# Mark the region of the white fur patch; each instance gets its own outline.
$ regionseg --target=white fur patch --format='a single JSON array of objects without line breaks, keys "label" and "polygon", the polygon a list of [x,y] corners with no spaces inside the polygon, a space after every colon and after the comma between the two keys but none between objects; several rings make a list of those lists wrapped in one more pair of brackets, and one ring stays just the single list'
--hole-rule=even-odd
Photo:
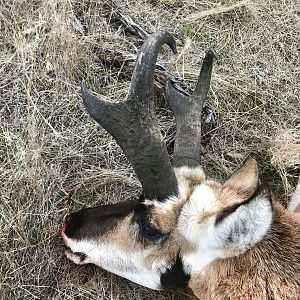
[{"label": "white fur patch", "polygon": [[201,218],[202,212],[216,212],[218,207],[212,191],[208,186],[202,185],[195,190],[195,194],[192,195],[191,202],[186,204],[183,209],[183,213],[179,216],[179,229],[186,239],[190,241],[195,248],[195,251],[183,256],[184,269],[193,275],[200,272],[210,263],[219,258],[226,258],[240,255],[253,247],[263,239],[270,227],[272,222],[272,206],[268,196],[263,194],[236,209],[233,213],[225,217],[219,224],[215,225],[216,218],[216,214],[210,214],[205,218]]},{"label": "white fur patch", "polygon": [[178,228],[185,238],[195,246],[195,251],[182,257],[185,271],[193,275],[202,271],[204,267],[219,257],[217,249],[221,246],[215,243],[214,234],[215,234],[214,227],[216,217],[215,215],[207,216],[207,214],[216,213],[218,209],[218,205],[217,200],[213,191],[209,186],[202,184],[195,189],[188,203],[184,206],[178,222]]},{"label": "white fur patch", "polygon": [[208,227],[213,226],[214,222],[213,218],[206,218],[207,213],[212,213],[217,211],[218,207],[217,203],[216,198],[212,189],[208,185],[202,184],[196,187],[188,202],[184,206],[178,220],[178,228],[185,238],[194,244],[197,244],[200,237],[206,232]]},{"label": "white fur patch", "polygon": [[245,205],[241,205],[236,211],[225,218],[216,228],[217,240],[224,240],[224,252],[222,252],[222,257],[227,257],[239,255],[253,247],[263,239],[270,227],[272,222],[272,206],[269,199],[265,198],[264,195],[259,195],[257,198],[252,200]]},{"label": "white fur patch", "polygon": [[195,167],[191,168],[191,167],[184,166],[182,167],[174,168],[175,174],[177,178],[178,184],[179,194],[181,197],[185,197],[189,192],[190,186],[190,178],[199,178],[199,182],[201,179],[205,181],[205,175],[203,170],[202,167]]},{"label": "white fur patch", "polygon": [[201,273],[204,268],[212,262],[217,259],[219,255],[216,251],[205,251],[201,249],[198,248],[195,252],[189,254],[182,257],[182,259],[184,267],[184,271],[192,276],[196,274]]},{"label": "white fur patch", "polygon": [[291,198],[291,200],[288,206],[288,210],[292,212],[300,205],[300,177],[294,193],[293,194]]},{"label": "white fur patch", "polygon": [[151,200],[144,200],[143,204],[147,205],[148,206],[153,206],[160,209],[165,212],[171,211],[173,210],[173,206],[177,204],[180,199],[178,196],[171,196],[169,197],[163,201]]},{"label": "white fur patch", "polygon": [[190,192],[190,182],[191,178],[199,178],[199,182],[202,178],[204,181],[205,177],[203,170],[200,166],[198,167],[192,167],[194,168],[184,166],[183,167],[175,168],[174,169],[178,184],[178,188],[179,194],[175,195],[169,197],[163,201],[151,200],[145,200],[144,203],[146,205],[152,205],[159,209],[166,214],[170,213],[171,215],[173,210],[174,205],[176,205],[183,199],[185,199]]},{"label": "white fur patch", "polygon": [[146,250],[135,252],[127,253],[119,248],[117,245],[105,242],[98,243],[87,241],[78,241],[70,239],[66,237],[66,244],[70,247],[73,252],[80,252],[86,254],[87,257],[84,261],[80,261],[79,257],[67,250],[65,255],[76,264],[81,264],[92,263],[108,271],[118,275],[138,284],[152,289],[159,290],[160,288],[160,277],[169,265],[164,261],[156,261],[149,266],[146,262],[148,257],[151,253],[151,250]]}]

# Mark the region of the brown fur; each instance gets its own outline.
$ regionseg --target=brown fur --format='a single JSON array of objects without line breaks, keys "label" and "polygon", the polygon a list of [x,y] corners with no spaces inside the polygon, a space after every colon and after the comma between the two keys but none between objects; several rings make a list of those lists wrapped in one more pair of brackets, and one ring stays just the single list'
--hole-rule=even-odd
[{"label": "brown fur", "polygon": [[165,233],[169,233],[173,230],[177,223],[178,218],[180,214],[182,207],[189,197],[186,197],[175,203],[170,207],[170,209],[165,210],[155,207],[151,210],[151,220],[154,225],[159,228]]},{"label": "brown fur", "polygon": [[294,214],[288,214],[279,203],[274,203],[274,217],[273,224],[268,234],[257,246],[240,256],[216,261],[207,266],[202,273],[192,277],[189,284],[189,288],[193,291],[194,295],[203,300],[208,299],[220,300],[231,299],[243,299],[247,300],[262,299],[300,299],[299,286],[300,288],[300,219],[298,215]]},{"label": "brown fur", "polygon": [[254,193],[257,187],[258,179],[258,167],[257,163],[254,159],[250,158],[248,158],[245,162],[242,167],[235,171],[226,182],[223,186],[228,186],[232,185],[237,187],[237,189],[239,189],[243,190],[248,189]]},{"label": "brown fur", "polygon": [[[273,202],[273,221],[269,231],[262,241],[242,255],[235,257],[218,260],[210,264],[200,273],[190,279],[188,288],[191,296],[203,300],[209,299],[220,300],[241,299],[245,300],[264,299],[300,299],[300,214],[290,213],[278,203]],[[238,170],[222,185],[213,181],[205,182],[213,191],[220,205],[220,209],[225,209],[235,204],[243,202],[251,197],[255,192],[258,186],[258,167],[256,161],[251,158]],[[202,183],[191,180],[186,198],[173,205],[169,212],[157,209],[154,214],[156,223],[171,230],[175,226],[183,205],[188,202],[197,184]],[[181,256],[193,252],[196,249],[175,230],[180,247]],[[199,222],[203,222],[203,217],[211,217],[210,213],[204,214]]]},{"label": "brown fur", "polygon": [[[241,299],[245,300],[264,299],[300,299],[300,214],[294,213],[290,213],[281,206],[278,202],[273,202],[273,219],[271,227],[263,240],[251,249],[241,255],[223,259],[219,259],[207,265],[199,274],[193,275],[189,283],[190,294],[202,300],[210,299],[219,300]],[[222,185],[212,181],[205,182],[213,191],[220,205],[221,211],[235,204],[240,203],[250,198],[256,190],[258,185],[258,169],[256,161],[250,158],[245,163],[242,167],[238,170]],[[182,255],[193,252],[194,248],[185,241],[182,251]]]},{"label": "brown fur", "polygon": [[[270,212],[270,222],[273,214],[271,226],[261,241],[256,244],[250,249],[240,255],[232,253],[230,258],[219,259],[207,264],[201,272],[193,274],[188,284],[189,293],[199,299],[229,300],[280,299],[300,299],[299,291],[300,283],[300,214],[290,213],[275,201]],[[168,238],[162,243],[146,243],[141,241],[136,225],[132,221],[134,213],[130,213],[119,220],[117,225],[111,230],[100,236],[98,242],[117,245],[119,249],[129,255],[143,253],[141,264],[148,270],[158,262],[164,262],[171,266],[178,256],[182,257],[184,264],[184,258],[197,252],[197,246],[182,229],[179,218],[184,216],[189,223],[193,211],[183,211],[191,202],[196,205],[202,201],[207,201],[207,206],[197,211],[193,223],[197,228],[197,223],[205,223],[206,219],[217,217],[233,205],[245,201],[255,193],[258,185],[258,170],[256,162],[251,159],[246,161],[243,167],[234,173],[223,185],[213,181],[206,181],[200,168],[199,175],[186,172],[179,173],[178,182],[182,184],[181,189],[184,193],[177,199],[172,197],[164,203],[155,202],[148,202],[151,222],[162,231],[168,233]],[[202,184],[211,189],[216,200],[206,199],[200,194],[195,198],[197,194],[197,185]],[[130,266],[120,264],[119,272],[127,271]],[[202,231],[195,239],[201,238]],[[211,195],[204,192],[207,197]],[[198,257],[201,259],[201,252]]]},{"label": "brown fur", "polygon": [[170,208],[166,210],[160,208],[154,207],[151,213],[151,217],[153,224],[160,228],[162,230],[167,233],[171,232],[176,226],[178,218],[181,212],[182,206],[188,201],[195,189],[197,185],[201,184],[205,180],[205,176],[201,173],[191,173],[184,177],[187,182],[188,186],[187,188],[188,190],[187,194],[178,201],[174,202],[174,204],[170,206]]},{"label": "brown fur", "polygon": [[220,202],[224,203],[225,208],[228,204],[232,204],[244,201],[252,196],[256,190],[258,185],[258,168],[257,163],[253,158],[248,158],[245,162],[243,166],[232,174],[229,179],[225,182],[223,186],[222,191],[220,198]]},{"label": "brown fur", "polygon": [[[118,245],[118,247],[126,253],[133,253],[145,250],[145,245],[139,241],[136,230],[135,230],[130,226],[131,220],[133,215],[131,214],[119,222],[118,226],[112,231],[103,236],[101,236],[101,240]],[[173,241],[178,240],[175,233],[175,238],[171,237],[167,242],[162,245],[160,244],[156,244],[148,245],[147,249],[152,250],[147,258],[144,262],[145,266],[149,266],[153,263],[157,261],[163,260],[170,261],[174,260],[179,251],[177,242]]]}]

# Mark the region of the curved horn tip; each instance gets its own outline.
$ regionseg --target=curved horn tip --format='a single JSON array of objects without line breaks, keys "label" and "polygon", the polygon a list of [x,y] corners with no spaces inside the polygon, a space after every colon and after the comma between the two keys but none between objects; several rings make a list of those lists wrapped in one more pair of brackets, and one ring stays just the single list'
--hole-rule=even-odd
[{"label": "curved horn tip", "polygon": [[174,54],[177,54],[177,48],[175,39],[173,39],[172,43],[169,44],[168,42],[168,44]]},{"label": "curved horn tip", "polygon": [[153,34],[156,37],[161,37],[165,39],[165,43],[169,46],[174,54],[177,54],[177,50],[176,41],[174,37],[170,32],[166,31],[160,31]]},{"label": "curved horn tip", "polygon": [[168,45],[171,49],[174,54],[177,54],[177,48],[175,38],[174,39],[173,35],[169,34],[171,35],[171,38],[169,42],[167,43]]}]

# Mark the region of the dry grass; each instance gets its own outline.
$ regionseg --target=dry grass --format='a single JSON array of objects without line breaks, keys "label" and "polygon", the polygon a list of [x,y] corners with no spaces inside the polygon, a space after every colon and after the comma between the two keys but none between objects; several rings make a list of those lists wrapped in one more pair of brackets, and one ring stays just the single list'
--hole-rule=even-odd
[{"label": "dry grass", "polygon": [[[124,156],[114,142],[87,114],[83,107],[79,90],[80,79],[86,78],[92,88],[108,97],[119,99],[126,95],[130,77],[129,69],[112,59],[115,52],[133,53],[140,44],[135,37],[127,37],[122,30],[108,24],[101,14],[101,7],[96,0],[67,1],[55,0],[2,0],[0,8],[0,109],[1,113],[0,134],[0,299],[179,299],[174,294],[159,293],[142,288],[92,266],[76,266],[64,258],[59,232],[64,216],[75,209],[113,201],[117,202],[135,196],[139,191],[139,185]],[[230,0],[216,1],[171,0],[148,1],[118,0],[116,4],[151,31],[167,29],[183,41],[179,46],[180,56],[176,59],[165,49],[161,58],[172,63],[172,71],[185,78],[196,79],[202,57],[207,49],[215,47],[222,57],[215,67],[208,103],[216,110],[219,122],[215,129],[204,134],[211,139],[202,163],[209,176],[222,180],[250,153],[255,153],[259,160],[263,180],[270,184],[275,194],[286,202],[296,181],[296,176],[289,172],[294,164],[299,164],[300,116],[299,86],[300,82],[299,44],[300,10],[298,0],[278,0],[250,1],[242,6],[224,13],[215,13],[193,21],[187,21],[188,16],[204,11],[218,11],[219,6],[230,7],[238,2]],[[167,133],[173,126],[172,118],[163,105],[158,110],[163,130]],[[83,26],[79,26],[76,17]]]}]

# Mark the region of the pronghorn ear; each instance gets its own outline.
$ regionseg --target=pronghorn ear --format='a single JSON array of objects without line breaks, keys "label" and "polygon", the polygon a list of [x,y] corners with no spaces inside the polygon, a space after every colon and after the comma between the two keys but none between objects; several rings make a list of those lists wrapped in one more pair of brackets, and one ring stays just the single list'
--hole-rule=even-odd
[{"label": "pronghorn ear", "polygon": [[218,243],[224,251],[224,257],[237,255],[241,254],[254,246],[263,239],[271,225],[273,212],[272,207],[271,195],[268,188],[264,186],[260,186],[256,191],[252,197],[245,201],[234,205],[225,209],[217,215],[215,226],[218,242]]},{"label": "pronghorn ear", "polygon": [[224,184],[222,190],[221,196],[222,200],[228,203],[233,203],[242,202],[250,198],[254,194],[257,189],[258,183],[258,166],[256,161],[252,158],[248,158],[244,163],[242,167],[235,171]]}]

